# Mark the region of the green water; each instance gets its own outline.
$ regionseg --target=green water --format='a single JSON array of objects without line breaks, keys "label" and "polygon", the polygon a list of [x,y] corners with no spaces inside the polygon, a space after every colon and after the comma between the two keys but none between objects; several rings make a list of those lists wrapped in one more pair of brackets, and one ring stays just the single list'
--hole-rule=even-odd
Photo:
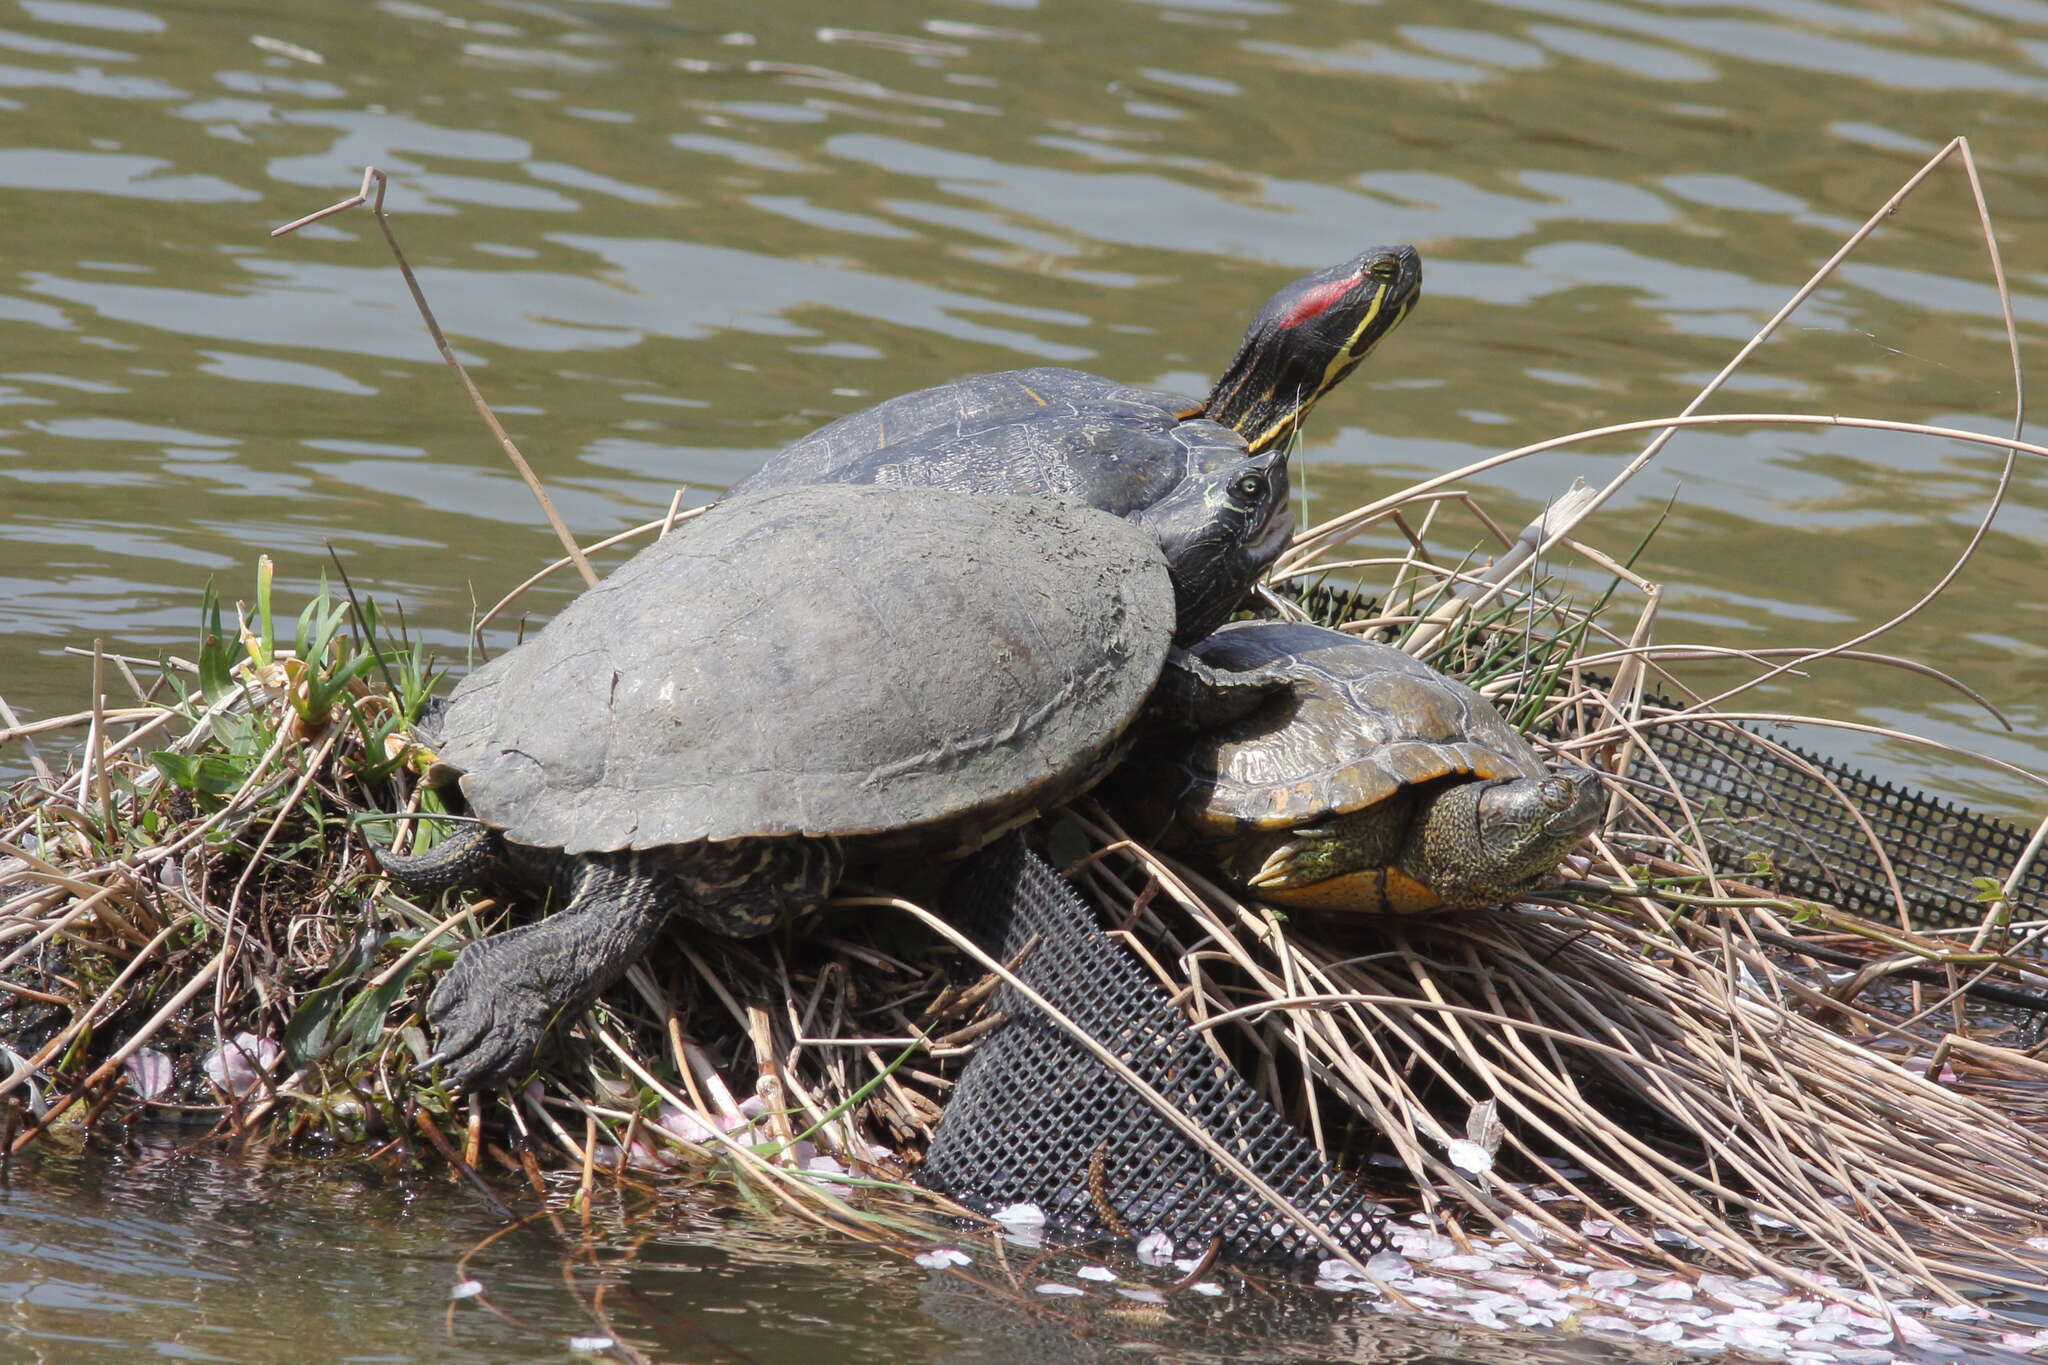
[{"label": "green water", "polygon": [[[1372,363],[1316,412],[1305,453],[1311,517],[1529,440],[1676,411],[1845,236],[1950,135],[1974,139],[2030,354],[2048,324],[2047,4],[2032,0],[1937,4],[1245,0],[747,4],[604,0],[122,5],[0,0],[0,695],[29,719],[85,706],[89,672],[65,645],[149,652],[191,640],[203,581],[246,597],[259,553],[276,558],[288,600],[334,556],[458,659],[469,615],[553,551],[529,499],[440,366],[368,217],[352,215],[277,241],[267,229],[350,193],[367,162],[393,175],[389,205],[445,327],[585,541],[714,495],[792,437],[882,396],[979,370],[1052,362],[1199,393],[1255,308],[1284,279],[1383,241],[1414,241],[1426,256],[1425,302]],[[154,1165],[59,1163],[18,1181],[5,1209],[49,1220],[29,1281],[69,1285],[61,1313],[19,1296],[0,1354],[88,1359],[69,1337],[273,1360],[375,1326],[359,1359],[502,1359],[584,1331],[553,1254],[528,1261],[517,1291],[541,1338],[466,1312],[454,1346],[438,1335],[453,1256],[497,1224],[431,1183],[367,1191],[353,1169],[278,1177],[227,1165],[150,1184]],[[1687,433],[1583,533],[1619,556],[1671,505],[1638,569],[1666,587],[1655,638],[1753,648],[1833,643],[1907,608],[1963,550],[2000,463],[1981,448],[1851,430]],[[1809,409],[2003,430],[2014,400],[1993,290],[1965,184],[1952,167],[1903,208],[1712,406],[1723,411]],[[1926,676],[1840,661],[1771,685],[1758,704],[1907,729],[2041,772],[2048,760],[2048,471],[2031,461],[1970,568],[1933,604],[1871,647],[1944,667],[2002,706],[2013,730]],[[877,1359],[977,1359],[919,1295],[923,1274],[842,1247],[768,1242],[716,1222],[721,1275],[655,1276],[771,1360],[832,1348]],[[2031,824],[2040,789],[1989,766],[1859,734],[1808,734],[1812,745]],[[1574,479],[1610,476],[1635,446],[1613,442],[1509,466],[1476,482],[1487,511],[1513,530]],[[130,1198],[144,1223],[52,1272],[48,1248],[84,1240]],[[1454,555],[1478,536],[1449,512],[1438,543]],[[1690,663],[1684,678],[1717,689],[1742,671]],[[545,616],[569,587],[529,599]]]},{"label": "green water", "polygon": [[[74,1365],[156,1358],[286,1365],[303,1361],[475,1363],[631,1358],[710,1365],[911,1365],[1007,1365],[1011,1362],[1254,1362],[1380,1360],[1558,1365],[1650,1359],[1613,1345],[1547,1333],[1490,1333],[1346,1312],[1332,1295],[1280,1285],[1251,1289],[1226,1271],[1214,1274],[1227,1294],[1145,1306],[1106,1292],[1049,1300],[1033,1287],[1050,1278],[1072,1283],[1074,1261],[1046,1262],[1012,1247],[1001,1257],[971,1241],[973,1261],[959,1274],[922,1269],[893,1254],[762,1222],[721,1201],[715,1191],[665,1190],[659,1198],[599,1193],[586,1221],[565,1206],[573,1181],[553,1201],[557,1213],[504,1235],[504,1217],[450,1180],[350,1158],[324,1164],[190,1149],[191,1131],[149,1133],[116,1151],[41,1150],[0,1189],[0,1360]],[[482,1294],[450,1299],[466,1276]],[[536,1202],[512,1192],[520,1214],[537,1212]]]}]

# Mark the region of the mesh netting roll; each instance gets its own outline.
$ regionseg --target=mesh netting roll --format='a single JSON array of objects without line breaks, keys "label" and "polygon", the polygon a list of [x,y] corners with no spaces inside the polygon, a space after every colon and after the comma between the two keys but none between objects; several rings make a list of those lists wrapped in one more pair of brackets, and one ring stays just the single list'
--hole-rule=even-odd
[{"label": "mesh netting roll", "polygon": [[[2027,847],[2030,832],[1912,789],[1883,782],[1842,763],[1723,722],[1650,725],[1641,733],[1672,781],[1639,759],[1633,771],[1655,788],[1636,788],[1643,801],[1682,836],[1689,835],[1677,793],[1700,815],[1699,831],[1717,871],[1884,921],[1896,917],[1896,903],[1872,844],[1836,795],[1806,767],[1825,774],[1853,803],[1889,856],[1915,928],[1975,923],[1986,912],[1972,883],[1981,877],[2003,882]],[[2037,857],[2014,890],[2014,918],[2035,918],[2048,908],[2048,857]],[[1760,872],[1755,854],[1768,862]]]},{"label": "mesh netting roll", "polygon": [[[1244,1185],[1036,1007],[1006,984],[994,1004],[1009,1020],[984,1039],[959,1078],[919,1176],[922,1183],[981,1213],[1020,1203],[1036,1204],[1056,1231],[1084,1239],[1121,1235],[1168,1234],[1181,1255],[1197,1254],[1216,1238],[1225,1257],[1245,1261],[1301,1261],[1331,1255],[1321,1243]],[[1370,1198],[1190,1030],[1161,988],[1097,924],[1093,912],[1055,871],[1014,836],[969,863],[948,891],[948,916],[992,956],[1009,963],[1022,980],[1084,1028],[1345,1249],[1363,1258],[1387,1247],[1387,1234]]]}]

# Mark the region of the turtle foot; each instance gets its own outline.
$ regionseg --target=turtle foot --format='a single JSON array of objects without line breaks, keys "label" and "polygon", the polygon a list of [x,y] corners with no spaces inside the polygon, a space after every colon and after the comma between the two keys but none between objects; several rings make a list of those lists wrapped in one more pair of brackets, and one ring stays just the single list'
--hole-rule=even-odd
[{"label": "turtle foot", "polygon": [[550,993],[534,961],[540,945],[532,942],[529,931],[544,926],[533,925],[469,945],[433,992],[426,1011],[440,1045],[422,1067],[443,1066],[443,1083],[452,1091],[470,1091],[516,1080],[532,1068],[548,1026],[562,1006]]},{"label": "turtle foot", "polygon": [[1323,831],[1291,830],[1295,837],[1271,850],[1257,866],[1241,878],[1246,885],[1257,891],[1285,890],[1316,881],[1327,875],[1327,851],[1316,837]]},{"label": "turtle foot", "polygon": [[645,954],[678,897],[664,858],[630,852],[582,855],[568,861],[573,890],[570,904],[556,916],[469,944],[433,992],[426,1012],[440,1039],[440,1048],[428,1062],[445,1065],[444,1079],[451,1088],[469,1090],[518,1079],[532,1068],[548,1030],[577,1016]]}]

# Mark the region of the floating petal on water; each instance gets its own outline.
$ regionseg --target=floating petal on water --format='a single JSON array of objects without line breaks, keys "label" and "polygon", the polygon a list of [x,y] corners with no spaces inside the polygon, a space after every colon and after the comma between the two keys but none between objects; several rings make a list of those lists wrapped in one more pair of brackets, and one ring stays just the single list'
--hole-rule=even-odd
[{"label": "floating petal on water", "polygon": [[202,1062],[202,1072],[219,1090],[233,1098],[241,1098],[257,1088],[265,1075],[275,1066],[281,1054],[281,1048],[272,1040],[243,1032],[208,1053]]},{"label": "floating petal on water", "polygon": [[154,1049],[141,1049],[123,1062],[122,1071],[137,1094],[144,1100],[153,1099],[169,1087],[173,1078],[173,1067],[169,1058],[163,1053]]}]

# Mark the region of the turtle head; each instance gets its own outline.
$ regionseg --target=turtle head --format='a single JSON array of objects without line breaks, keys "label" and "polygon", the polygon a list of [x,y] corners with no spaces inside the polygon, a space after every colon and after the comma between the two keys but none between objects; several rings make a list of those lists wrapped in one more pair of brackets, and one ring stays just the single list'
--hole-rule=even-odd
[{"label": "turtle head", "polygon": [[1542,776],[1462,783],[1442,790],[1427,803],[1399,860],[1402,871],[1438,892],[1446,908],[1478,908],[1506,901],[1553,867],[1597,826],[1605,805],[1602,783],[1591,770],[1576,767]]},{"label": "turtle head", "polygon": [[1130,518],[1154,536],[1167,560],[1175,593],[1177,613],[1175,642],[1185,646],[1206,636],[1223,623],[1284,547],[1294,527],[1285,453],[1275,450],[1184,481],[1169,494]]},{"label": "turtle head", "polygon": [[1421,260],[1413,247],[1402,245],[1370,249],[1351,261],[1301,277],[1272,296],[1253,319],[1235,357],[1208,397],[1204,415],[1239,432],[1254,453],[1285,444],[1315,401],[1350,374],[1380,340],[1403,320],[1420,295]]}]

